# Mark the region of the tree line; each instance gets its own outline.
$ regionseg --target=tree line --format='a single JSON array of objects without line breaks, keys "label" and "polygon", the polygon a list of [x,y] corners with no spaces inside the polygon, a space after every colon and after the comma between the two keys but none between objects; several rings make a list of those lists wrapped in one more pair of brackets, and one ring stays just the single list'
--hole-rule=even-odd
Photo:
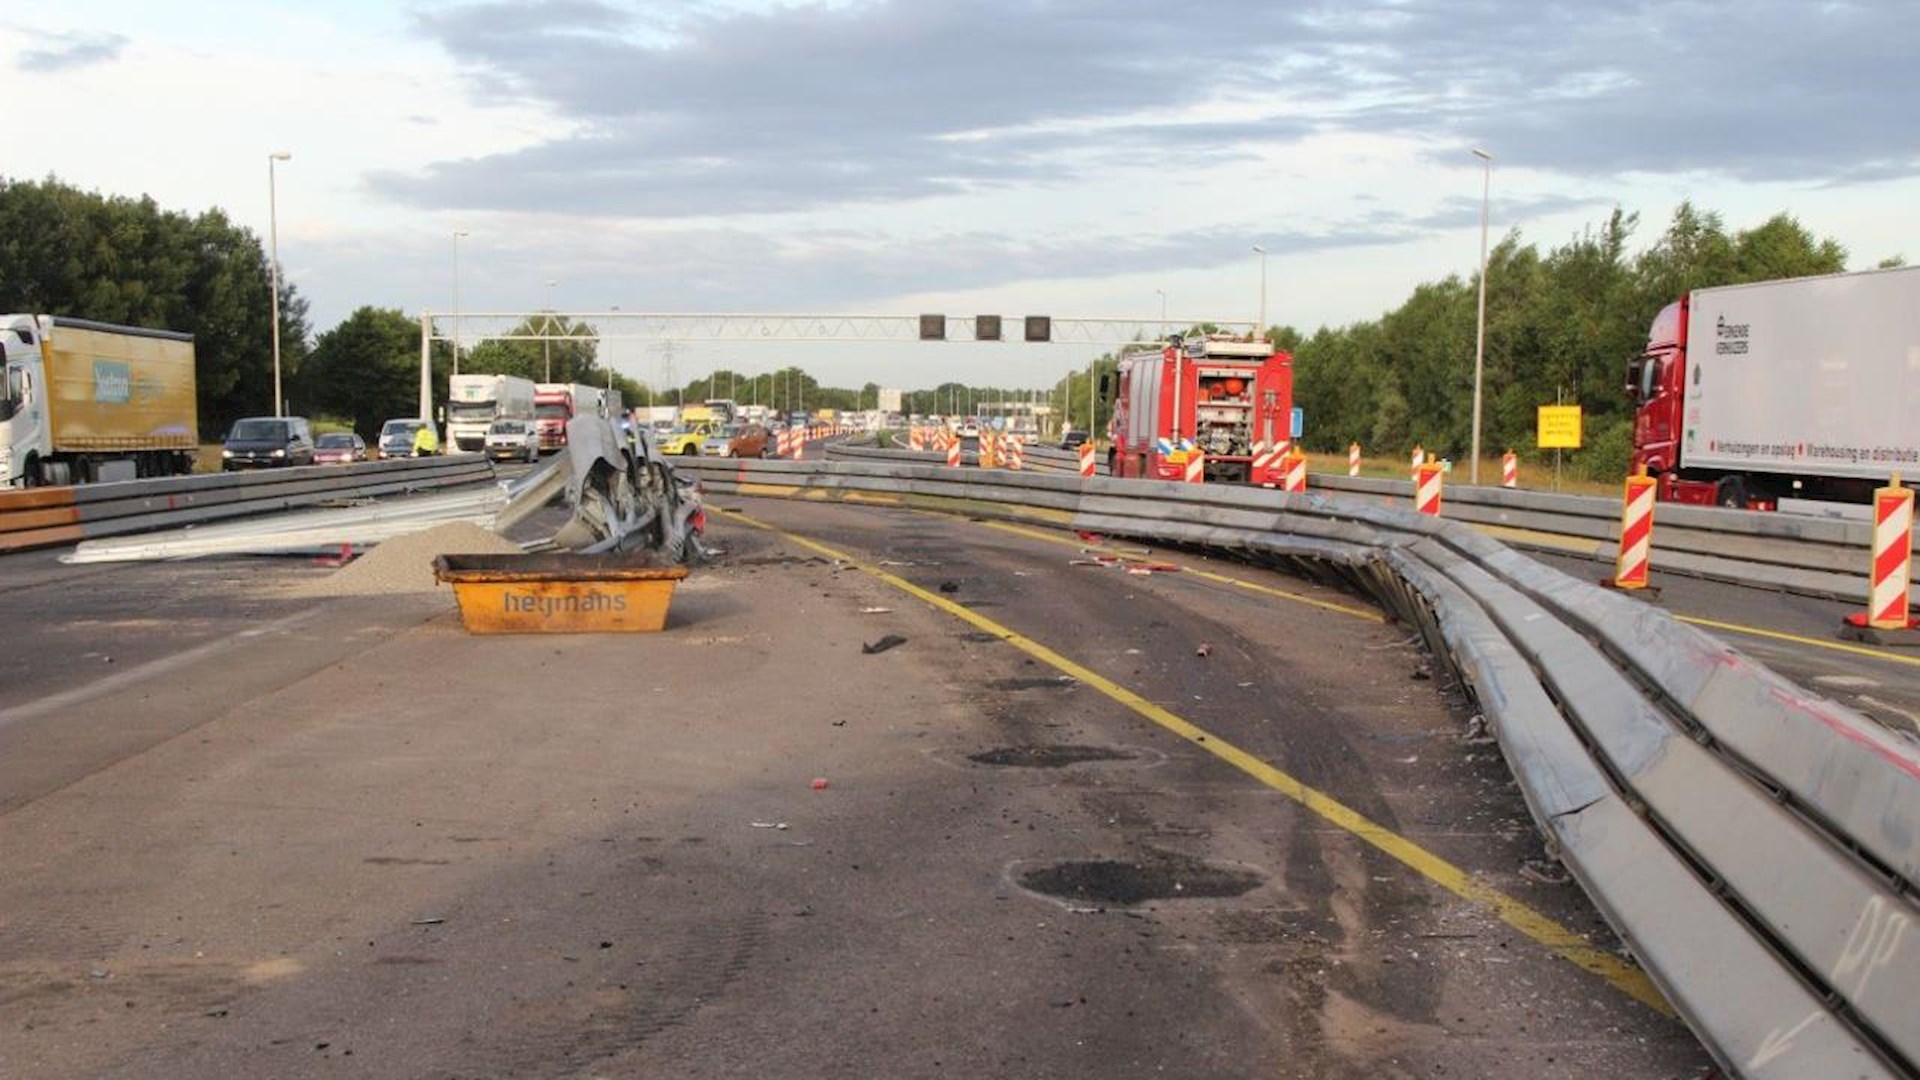
[{"label": "tree line", "polygon": [[[1532,454],[1536,406],[1560,401],[1584,406],[1588,447],[1574,461],[1593,475],[1616,476],[1625,464],[1632,420],[1623,375],[1659,309],[1693,288],[1842,271],[1848,254],[1834,239],[1817,237],[1784,213],[1751,228],[1730,231],[1720,215],[1683,202],[1655,242],[1635,254],[1629,248],[1639,215],[1621,211],[1545,252],[1511,233],[1489,253],[1482,449]],[[215,439],[239,416],[271,412],[270,267],[261,239],[214,208],[194,214],[160,208],[150,197],[103,196],[61,182],[0,179],[0,310],[49,313],[188,332],[195,336],[202,436]],[[1440,455],[1463,457],[1469,441],[1478,278],[1454,276],[1417,286],[1406,300],[1378,318],[1304,333],[1290,326],[1271,327],[1268,338],[1294,354],[1295,402],[1306,412],[1305,446],[1331,452],[1357,440],[1371,452],[1402,454],[1417,443]],[[281,284],[281,357],[287,403],[294,412],[339,419],[370,436],[384,419],[417,412],[420,331],[417,319],[398,309],[364,305],[316,336],[309,325],[307,300],[283,277]],[[634,406],[728,397],[788,410],[877,408],[878,386],[827,387],[797,366],[749,375],[721,368],[676,387],[650,387],[603,365],[592,325],[536,314],[511,333],[553,333],[561,341],[486,340],[462,351],[461,369],[614,387]],[[1096,392],[1117,363],[1111,351],[1055,382],[1050,399],[1078,427],[1104,431],[1111,405]],[[903,412],[928,414],[965,411],[965,403],[1015,398],[1023,391],[946,382],[903,394]],[[454,355],[446,342],[432,346],[433,400],[444,402]]]},{"label": "tree line", "polygon": [[[1559,402],[1582,405],[1585,425],[1584,449],[1573,458],[1577,470],[1598,479],[1623,475],[1631,448],[1632,407],[1624,391],[1627,363],[1645,349],[1649,327],[1661,308],[1697,288],[1845,271],[1847,251],[1832,238],[1817,238],[1792,217],[1779,213],[1756,227],[1730,232],[1720,215],[1683,202],[1657,240],[1636,254],[1628,250],[1639,216],[1616,209],[1606,220],[1545,251],[1512,233],[1491,251],[1488,259],[1483,395],[1483,454],[1496,455],[1508,448],[1535,458],[1536,407]],[[1283,326],[1269,335],[1294,353],[1295,398],[1306,413],[1306,448],[1334,452],[1357,440],[1370,452],[1405,453],[1415,445],[1461,460],[1469,453],[1478,288],[1478,274],[1419,285],[1405,302],[1377,319],[1319,329],[1308,337]]]}]

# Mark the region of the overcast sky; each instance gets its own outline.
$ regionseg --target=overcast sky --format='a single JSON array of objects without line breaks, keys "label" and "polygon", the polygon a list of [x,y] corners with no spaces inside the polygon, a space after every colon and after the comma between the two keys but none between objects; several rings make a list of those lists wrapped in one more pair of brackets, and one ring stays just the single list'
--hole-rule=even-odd
[{"label": "overcast sky", "polygon": [[[1157,317],[1164,291],[1174,318],[1253,318],[1260,301],[1256,242],[1268,248],[1268,319],[1308,328],[1377,316],[1423,281],[1471,271],[1477,259],[1481,171],[1471,146],[1494,153],[1492,227],[1550,245],[1621,205],[1641,212],[1647,242],[1683,197],[1747,226],[1780,209],[1846,244],[1856,267],[1899,252],[1919,260],[1920,90],[1910,74],[1920,3],[1766,2],[1425,3],[1412,0],[1055,3],[984,0],[848,3],[629,3],[571,0],[407,4],[69,1],[1,4],[0,95],[15,123],[0,169],[196,210],[216,205],[266,235],[268,151],[292,151],[278,173],[280,258],[324,329],[362,303],[444,311],[452,305],[453,232],[460,229],[461,308],[521,311],[552,303],[563,310],[1030,313]],[[1085,359],[1085,348],[700,345],[679,351],[681,378],[718,363],[763,370],[794,358],[831,380],[917,385],[948,377],[1042,385]],[[649,378],[659,356],[631,349],[615,355],[627,373]]]}]

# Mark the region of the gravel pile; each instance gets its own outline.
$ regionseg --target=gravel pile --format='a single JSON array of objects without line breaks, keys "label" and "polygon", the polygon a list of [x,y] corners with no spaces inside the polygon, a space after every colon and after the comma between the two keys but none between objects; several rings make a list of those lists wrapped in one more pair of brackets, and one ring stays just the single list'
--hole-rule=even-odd
[{"label": "gravel pile", "polygon": [[441,554],[520,554],[520,545],[472,523],[454,522],[391,538],[341,569],[310,583],[302,593],[309,596],[361,596],[430,592],[439,587],[433,575],[432,561]]}]

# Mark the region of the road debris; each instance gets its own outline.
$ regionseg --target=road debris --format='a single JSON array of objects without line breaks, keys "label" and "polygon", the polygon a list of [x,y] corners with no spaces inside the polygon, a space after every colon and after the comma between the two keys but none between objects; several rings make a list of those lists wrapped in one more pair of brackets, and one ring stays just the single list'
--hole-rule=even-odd
[{"label": "road debris", "polygon": [[892,613],[894,609],[888,607],[878,606],[873,607],[865,607],[861,608],[859,613],[865,615]]},{"label": "road debris", "polygon": [[1540,859],[1530,859],[1523,862],[1518,872],[1523,877],[1536,883],[1548,885],[1562,885],[1568,883],[1571,879],[1569,872],[1557,862]]},{"label": "road debris", "polygon": [[829,782],[827,778],[821,777],[814,777],[811,782],[811,787],[813,791],[826,790],[829,786]]},{"label": "road debris", "polygon": [[750,821],[750,827],[757,829],[766,829],[785,830],[789,828],[789,824],[785,822]]},{"label": "road debris", "polygon": [[1195,650],[1195,655],[1201,657],[1208,657],[1212,654],[1213,648],[1210,643],[1201,643]]},{"label": "road debris", "polygon": [[950,594],[957,593],[960,587],[958,582],[950,580],[941,582],[938,586],[938,591],[944,594]]},{"label": "road debris", "polygon": [[900,635],[888,634],[871,643],[863,643],[862,648],[863,654],[870,655],[879,654],[906,643],[908,639]]},{"label": "road debris", "polygon": [[419,919],[411,920],[411,925],[419,926],[440,925],[446,922],[445,917],[428,917]]}]

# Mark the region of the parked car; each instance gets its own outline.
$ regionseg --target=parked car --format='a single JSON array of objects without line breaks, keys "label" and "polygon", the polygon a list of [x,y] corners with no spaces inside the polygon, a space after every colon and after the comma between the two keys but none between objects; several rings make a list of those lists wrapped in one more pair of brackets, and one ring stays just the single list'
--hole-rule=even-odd
[{"label": "parked car", "polygon": [[490,459],[498,460],[515,459],[531,463],[539,458],[539,443],[537,427],[532,421],[517,419],[496,419],[488,428],[484,441],[484,451]]},{"label": "parked car", "polygon": [[237,420],[224,441],[222,453],[222,470],[229,471],[251,468],[313,464],[315,447],[308,419],[301,417],[251,417]]},{"label": "parked car", "polygon": [[333,432],[319,435],[315,441],[313,460],[315,464],[347,464],[366,461],[368,456],[366,443],[358,434],[351,432]]},{"label": "parked car", "polygon": [[415,455],[414,445],[416,433],[426,427],[432,434],[432,448],[429,453],[440,453],[440,442],[438,432],[430,422],[415,418],[395,418],[384,422],[377,440],[377,456],[382,459],[410,457]]},{"label": "parked car", "polygon": [[1062,450],[1074,450],[1088,441],[1088,433],[1083,431],[1069,430],[1063,433],[1059,446]]},{"label": "parked car", "polygon": [[980,433],[980,427],[977,421],[970,419],[963,423],[960,429],[960,435],[964,438],[977,438]]},{"label": "parked car", "polygon": [[767,429],[757,424],[742,424],[725,427],[706,438],[702,443],[701,452],[708,455],[739,458],[768,456],[771,441]]}]

